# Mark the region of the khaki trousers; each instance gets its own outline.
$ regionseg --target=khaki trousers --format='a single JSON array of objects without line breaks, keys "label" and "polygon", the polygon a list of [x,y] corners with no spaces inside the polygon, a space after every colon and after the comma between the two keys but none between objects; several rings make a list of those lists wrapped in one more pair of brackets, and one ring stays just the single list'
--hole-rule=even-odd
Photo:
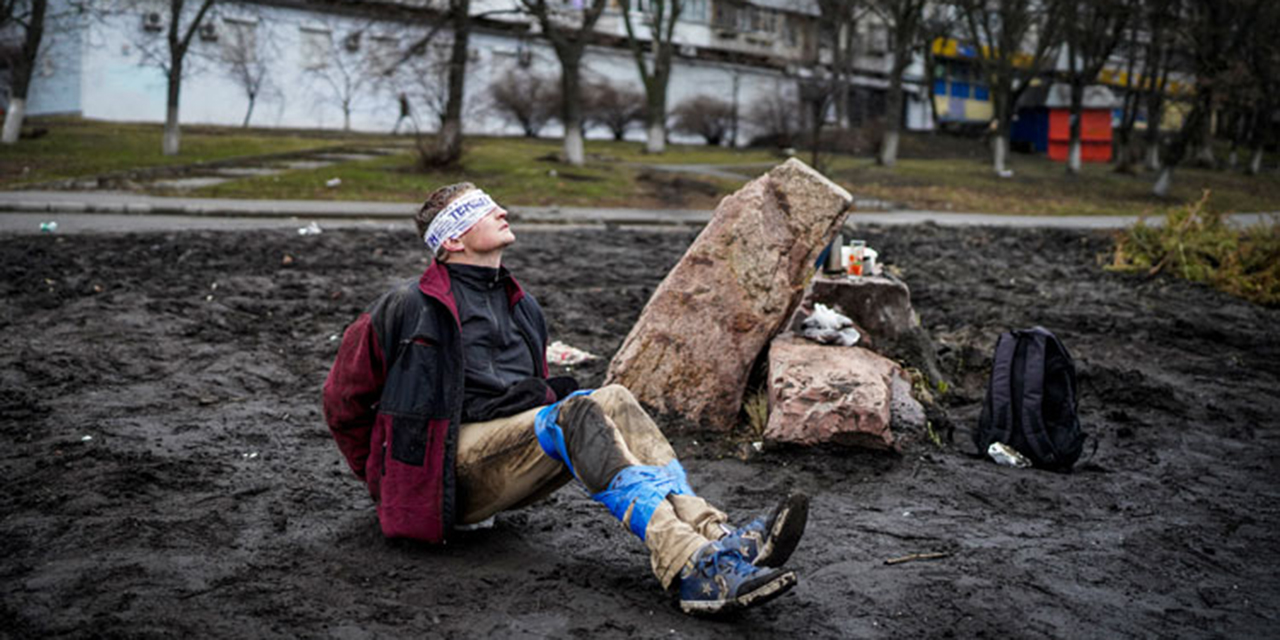
[{"label": "khaki trousers", "polygon": [[[465,424],[460,428],[456,460],[458,524],[474,524],[502,511],[521,507],[544,498],[574,478],[565,465],[546,456],[537,440],[533,426],[539,407],[516,415],[487,422]],[[570,463],[582,473],[584,466],[600,468],[610,460],[624,459],[628,464],[662,466],[675,459],[675,452],[660,430],[626,387],[611,384],[588,395],[602,410],[608,429],[605,441],[576,445],[568,440]],[[699,497],[672,494],[657,507],[646,528],[645,543],[650,552],[652,569],[664,588],[668,588],[696,550],[709,541],[725,536],[722,526],[728,516]],[[630,510],[622,526],[629,526]]]}]

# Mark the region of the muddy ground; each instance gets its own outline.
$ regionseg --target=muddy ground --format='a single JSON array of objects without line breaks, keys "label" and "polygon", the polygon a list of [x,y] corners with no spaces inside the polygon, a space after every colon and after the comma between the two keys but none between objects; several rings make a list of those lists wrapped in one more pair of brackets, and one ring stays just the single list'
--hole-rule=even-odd
[{"label": "muddy ground", "polygon": [[[925,443],[898,455],[832,450],[770,450],[746,462],[733,456],[734,444],[701,434],[675,437],[694,486],[738,518],[763,509],[790,487],[814,496],[809,532],[791,563],[802,581],[792,593],[766,607],[721,622],[685,618],[655,584],[642,546],[578,489],[567,486],[543,504],[498,516],[496,526],[438,547],[382,540],[369,497],[343,464],[319,413],[319,391],[344,326],[391,282],[418,274],[420,257],[412,232],[333,231],[303,238],[290,231],[6,237],[0,243],[0,478],[0,635],[15,637],[800,637],[1275,637],[1279,599],[1280,314],[1168,277],[1149,280],[1104,272],[1095,264],[1109,237],[1074,232],[917,227],[858,229],[905,278],[955,387],[946,400],[955,438],[941,448]],[[614,353],[654,287],[692,239],[691,231],[518,230],[521,239],[507,261],[547,308],[553,338],[607,356]],[[1000,330],[1036,324],[1056,331],[1078,358],[1083,423],[1099,444],[1094,456],[1070,475],[1003,468],[973,455],[969,438],[992,345]],[[884,560],[923,551],[947,553],[942,559],[886,565]],[[576,371],[588,384],[601,380],[603,363]]]}]

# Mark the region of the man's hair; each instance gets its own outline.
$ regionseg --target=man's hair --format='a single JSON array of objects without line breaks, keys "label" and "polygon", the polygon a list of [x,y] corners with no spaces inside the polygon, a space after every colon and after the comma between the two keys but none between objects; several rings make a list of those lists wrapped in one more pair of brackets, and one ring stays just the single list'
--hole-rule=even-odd
[{"label": "man's hair", "polygon": [[[477,188],[472,182],[460,182],[438,188],[429,195],[414,217],[419,239],[423,238],[436,216],[452,202],[467,192]],[[433,257],[438,262],[444,262],[449,253],[441,246]]]}]

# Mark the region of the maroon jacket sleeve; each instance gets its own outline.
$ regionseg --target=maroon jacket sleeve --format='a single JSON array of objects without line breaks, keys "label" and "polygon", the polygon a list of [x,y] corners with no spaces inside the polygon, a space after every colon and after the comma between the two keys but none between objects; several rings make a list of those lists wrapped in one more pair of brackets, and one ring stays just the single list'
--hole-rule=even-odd
[{"label": "maroon jacket sleeve", "polygon": [[364,480],[365,466],[370,450],[371,433],[375,420],[377,407],[386,377],[386,368],[383,353],[369,314],[365,312],[346,330],[335,361],[323,388],[323,406],[326,419],[339,448],[355,475]]}]

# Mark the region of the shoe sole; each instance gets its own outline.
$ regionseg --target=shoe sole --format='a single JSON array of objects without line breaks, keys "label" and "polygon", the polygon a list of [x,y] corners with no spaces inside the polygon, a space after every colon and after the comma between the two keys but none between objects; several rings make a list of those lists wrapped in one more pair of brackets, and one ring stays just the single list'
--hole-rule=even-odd
[{"label": "shoe sole", "polygon": [[775,568],[782,566],[790,557],[797,547],[803,535],[807,522],[809,499],[804,494],[796,493],[790,495],[776,510],[771,519],[772,525],[754,562],[756,566]]},{"label": "shoe sole", "polygon": [[745,609],[761,605],[779,597],[787,592],[797,584],[798,580],[794,572],[789,571],[779,574],[773,579],[765,583],[748,593],[729,599],[710,601],[681,601],[680,605],[683,612],[694,615],[717,615]]}]

